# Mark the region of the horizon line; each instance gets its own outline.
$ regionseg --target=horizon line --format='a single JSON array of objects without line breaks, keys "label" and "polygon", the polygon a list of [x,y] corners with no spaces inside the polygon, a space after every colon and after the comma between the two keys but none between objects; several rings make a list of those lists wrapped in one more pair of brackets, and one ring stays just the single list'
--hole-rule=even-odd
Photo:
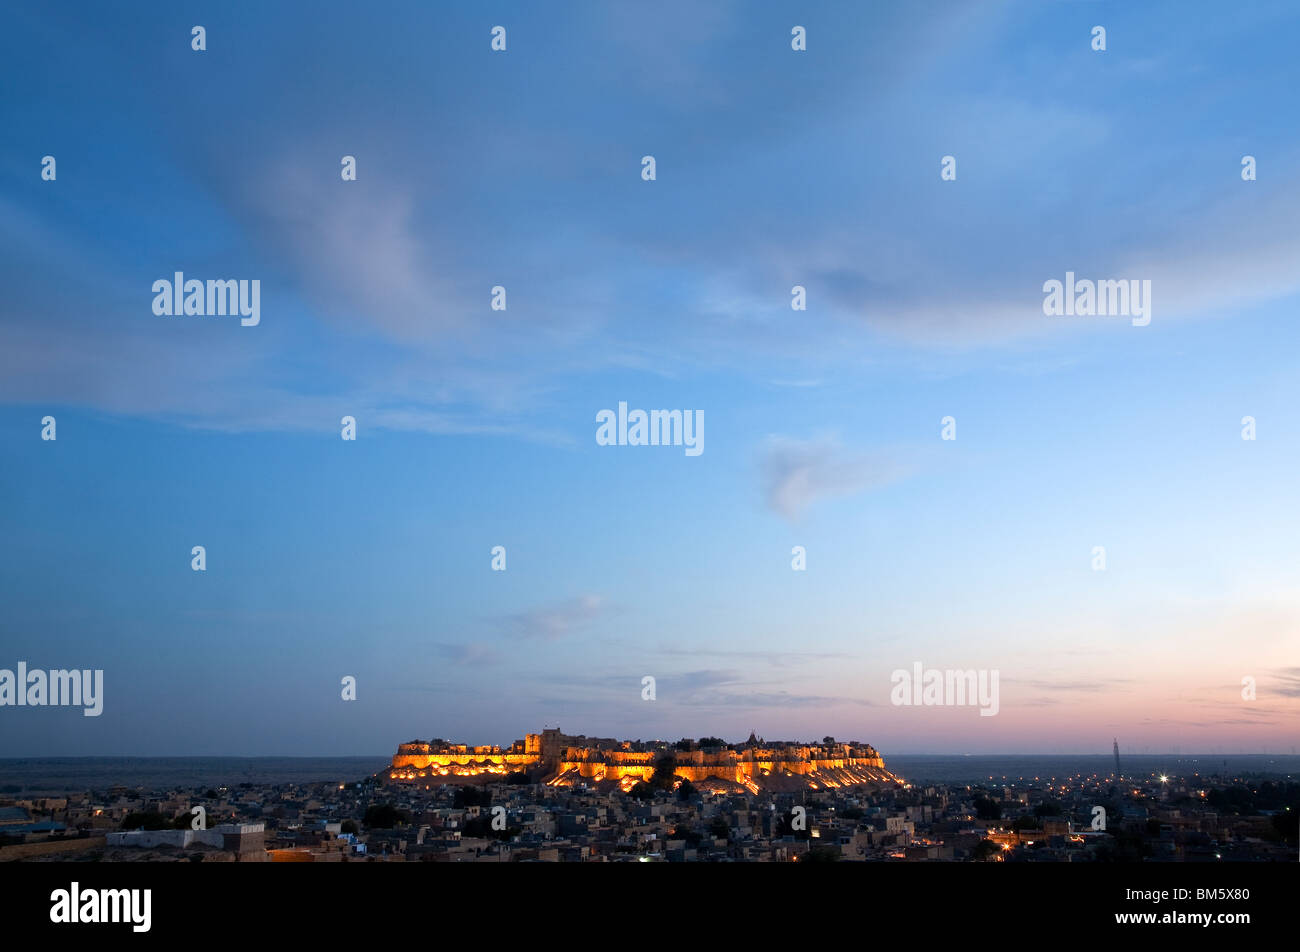
[{"label": "horizon line", "polygon": [[[213,759],[219,758],[299,760],[337,758],[360,759],[374,757],[391,761],[392,754],[377,755],[371,754],[240,754],[236,753],[210,754],[103,754],[0,756],[0,762],[34,760],[145,759]],[[1004,751],[988,752],[950,752],[898,751],[891,756],[976,757],[1001,757],[1097,756],[1109,758],[1113,756],[1112,752],[1098,753],[1090,751],[1052,752],[1035,751],[1027,752]],[[1163,751],[1148,753],[1129,752],[1128,756],[1189,758],[1244,757],[1300,757],[1300,752],[1280,752],[1274,751],[1250,752],[1210,753],[1205,752],[1181,753]],[[885,753],[876,748],[884,759]]]}]

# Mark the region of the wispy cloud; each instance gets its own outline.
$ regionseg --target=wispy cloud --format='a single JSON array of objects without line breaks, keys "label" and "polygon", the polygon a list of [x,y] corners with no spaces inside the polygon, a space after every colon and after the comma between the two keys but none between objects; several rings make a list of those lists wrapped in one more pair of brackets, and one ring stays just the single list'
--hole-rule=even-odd
[{"label": "wispy cloud", "polygon": [[283,155],[268,174],[243,180],[231,189],[228,204],[242,217],[245,227],[298,281],[307,301],[317,313],[342,322],[374,327],[384,334],[408,343],[436,340],[456,330],[469,313],[458,283],[447,278],[464,270],[432,235],[416,223],[416,186],[402,183],[399,170],[376,167],[377,159],[371,159],[367,175],[352,186],[340,188],[340,181],[302,175],[302,169],[319,150],[300,148],[297,153]]},{"label": "wispy cloud", "polygon": [[667,647],[661,649],[662,654],[673,656],[731,658],[764,661],[780,668],[809,661],[848,658],[853,656],[846,653],[836,652],[793,652],[771,651],[727,651],[673,648]]},{"label": "wispy cloud", "polygon": [[1286,697],[1300,698],[1300,667],[1291,667],[1275,670],[1272,674],[1275,686],[1271,690]]},{"label": "wispy cloud", "polygon": [[804,441],[775,436],[769,438],[762,452],[760,468],[764,498],[768,508],[788,519],[797,519],[810,505],[823,499],[854,494],[869,488],[882,486],[902,476],[905,469],[895,461],[884,457],[846,452],[835,440],[829,438]]},{"label": "wispy cloud", "polygon": [[841,697],[810,693],[806,694],[791,692],[770,682],[748,678],[735,671],[706,669],[662,676],[658,683],[659,700],[676,705],[717,709],[722,711],[798,707],[827,707],[844,704],[871,706],[871,702],[863,698]]},{"label": "wispy cloud", "polygon": [[498,620],[502,629],[512,636],[520,638],[538,638],[550,640],[561,638],[587,625],[601,616],[606,609],[604,598],[594,594],[586,594],[559,603],[505,616]]},{"label": "wispy cloud", "polygon": [[498,654],[491,646],[475,643],[463,644],[437,644],[432,646],[435,653],[451,664],[466,666],[482,666],[496,663],[500,659]]},{"label": "wispy cloud", "polygon": [[1110,690],[1116,685],[1132,683],[1132,679],[1083,680],[1067,681],[1037,680],[1024,680],[1005,678],[1003,684],[1025,684],[1039,690],[1067,692],[1096,693]]}]

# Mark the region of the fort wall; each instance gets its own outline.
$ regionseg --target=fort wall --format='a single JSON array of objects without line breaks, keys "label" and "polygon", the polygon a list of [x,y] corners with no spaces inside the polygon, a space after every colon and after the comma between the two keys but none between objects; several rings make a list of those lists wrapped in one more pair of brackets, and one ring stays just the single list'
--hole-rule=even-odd
[{"label": "fort wall", "polygon": [[[675,776],[696,782],[714,778],[753,788],[769,777],[804,777],[815,783],[815,774],[826,774],[835,785],[863,781],[896,779],[888,772],[880,755],[869,745],[847,744],[809,745],[790,744],[757,746],[753,742],[741,748],[714,748],[679,751],[671,748],[644,750],[613,749],[633,745],[604,739],[570,738],[553,729],[530,735],[508,748],[415,742],[399,746],[386,778],[393,781],[498,775],[539,768],[549,773],[551,783],[582,780],[630,782],[650,779],[663,756],[672,756]],[[583,743],[576,746],[565,742],[575,740]]]}]

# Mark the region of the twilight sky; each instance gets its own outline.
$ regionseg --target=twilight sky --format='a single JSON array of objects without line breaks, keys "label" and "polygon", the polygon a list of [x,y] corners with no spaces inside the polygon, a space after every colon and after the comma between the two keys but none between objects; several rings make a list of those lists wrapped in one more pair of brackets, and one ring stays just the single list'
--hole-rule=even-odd
[{"label": "twilight sky", "polygon": [[[0,707],[0,755],[383,754],[415,736],[501,744],[547,725],[604,737],[857,738],[890,752],[1107,752],[1115,734],[1126,749],[1291,753],[1300,733],[1300,416],[1300,129],[1295,120],[1300,10],[1279,3],[736,3],[318,4],[301,14],[278,4],[35,5],[5,11],[0,50],[0,667],[103,668],[105,710]],[[152,283],[174,274],[261,280],[261,321],[154,315]],[[1000,709],[892,706],[890,672],[914,664],[999,671]],[[1152,281],[1152,319],[1044,316],[1042,283],[1066,275]],[[597,446],[595,415],[617,405],[702,410],[705,448]],[[807,27],[808,51],[790,50],[792,25]],[[192,546],[207,547],[207,572],[190,571]],[[357,157],[357,181],[340,180],[341,156]],[[357,441],[340,440],[341,416],[357,417]],[[495,24],[507,27],[507,52],[488,48]],[[940,180],[941,156],[957,157],[957,180]],[[207,28],[207,51],[190,50],[192,25]],[[1241,180],[1242,156],[1257,157],[1258,181]],[[492,286],[507,287],[508,310],[489,308]],[[357,677],[357,701],[340,699],[342,676]],[[1107,27],[1107,51],[1090,49],[1093,25]],[[807,287],[807,311],[790,309],[794,284]],[[57,417],[57,441],[40,440],[44,415]],[[57,180],[41,181],[42,156],[57,158]],[[495,545],[507,547],[507,571],[490,570]],[[794,545],[807,548],[807,571],[791,571]],[[640,178],[645,154],[656,156],[657,181]]]}]

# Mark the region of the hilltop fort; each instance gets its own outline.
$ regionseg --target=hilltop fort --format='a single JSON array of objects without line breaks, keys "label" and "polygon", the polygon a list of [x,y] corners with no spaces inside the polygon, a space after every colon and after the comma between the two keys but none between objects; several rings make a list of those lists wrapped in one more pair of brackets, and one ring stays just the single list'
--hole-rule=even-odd
[{"label": "hilltop fort", "polygon": [[880,754],[868,744],[836,741],[829,737],[818,743],[764,741],[752,734],[744,743],[728,744],[716,738],[676,741],[632,741],[566,735],[556,728],[529,735],[507,747],[458,745],[439,739],[428,742],[416,741],[400,745],[390,767],[379,775],[381,781],[396,783],[472,783],[498,781],[510,773],[553,786],[587,785],[599,788],[618,787],[626,791],[640,781],[650,782],[658,769],[705,790],[724,792],[787,791],[901,783],[900,779],[886,769]]}]

